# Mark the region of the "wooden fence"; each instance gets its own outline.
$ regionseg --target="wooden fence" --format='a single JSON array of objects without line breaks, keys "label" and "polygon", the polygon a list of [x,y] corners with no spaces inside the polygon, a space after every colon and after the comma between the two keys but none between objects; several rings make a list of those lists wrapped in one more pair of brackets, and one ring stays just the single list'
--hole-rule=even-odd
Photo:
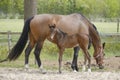
[{"label": "wooden fence", "polygon": [[[8,49],[10,52],[12,45],[12,35],[20,35],[22,33],[20,32],[13,32],[10,31],[6,32],[0,32],[0,35],[7,35],[7,39],[8,43],[7,41],[8,45]],[[104,34],[100,33],[100,36],[103,37],[119,37],[120,39],[120,33],[102,33]],[[1,38],[0,37],[0,39],[1,39]],[[0,43],[1,43],[1,42],[0,41]]]},{"label": "wooden fence", "polygon": [[[0,35],[7,35],[8,45],[8,49],[9,51],[7,52],[10,52],[12,45],[12,35],[16,34],[14,35],[20,35],[22,33],[20,32],[13,32],[9,31],[7,32],[0,32]],[[1,38],[0,37],[0,39],[1,39]]]}]

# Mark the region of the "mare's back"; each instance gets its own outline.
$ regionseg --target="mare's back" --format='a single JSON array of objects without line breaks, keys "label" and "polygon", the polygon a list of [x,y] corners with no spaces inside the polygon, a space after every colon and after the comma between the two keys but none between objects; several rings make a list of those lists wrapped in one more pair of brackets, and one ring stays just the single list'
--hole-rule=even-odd
[{"label": "mare's back", "polygon": [[74,14],[67,15],[62,17],[63,18],[59,20],[57,25],[56,26],[64,32],[68,33],[68,35],[70,35],[78,33],[83,33],[88,34],[88,26],[87,28],[88,24],[87,26],[85,21],[83,20],[85,19],[81,19],[85,17],[80,16],[80,14],[74,13]]}]

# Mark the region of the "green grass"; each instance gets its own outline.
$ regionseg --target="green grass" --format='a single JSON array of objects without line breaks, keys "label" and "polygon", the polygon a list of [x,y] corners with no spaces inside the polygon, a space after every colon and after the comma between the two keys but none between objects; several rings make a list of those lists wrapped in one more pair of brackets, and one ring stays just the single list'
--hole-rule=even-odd
[{"label": "green grass", "polygon": [[[5,31],[21,32],[22,30],[24,21],[21,19],[0,19],[0,32],[2,31],[7,32]],[[47,60],[50,61],[56,61],[57,63],[58,59],[58,50],[55,44],[53,44],[50,42],[46,41],[43,47],[41,54],[41,59],[45,61]],[[114,39],[113,37],[108,38],[104,37],[102,37],[102,42],[106,41],[105,42],[107,43],[105,49],[106,56],[112,56],[119,55],[120,57],[119,51],[120,53],[120,43],[110,43],[110,42],[118,40],[117,41],[119,42],[120,40],[120,38],[118,37]],[[107,21],[107,23],[103,22],[102,23],[100,22],[93,22],[96,26],[99,32],[104,33],[116,33],[117,29],[117,23],[113,22],[108,23]],[[7,35],[1,35],[0,33],[0,60],[6,58],[6,56],[8,55],[8,51],[7,42],[6,44],[7,40]],[[24,61],[24,51],[17,61],[13,62],[8,62],[0,64],[1,67],[23,67]],[[73,49],[66,49],[64,53],[63,60],[70,60],[71,62],[73,55]],[[35,50],[33,50],[30,56],[30,65],[33,67],[37,67],[34,64],[34,58],[33,51]],[[19,35],[15,35],[13,36],[12,37],[12,43],[16,43],[17,39],[18,41]],[[83,57],[82,51],[80,51],[79,54],[79,58],[82,59]],[[93,52],[93,48],[91,48],[90,50],[91,56]]]},{"label": "green grass", "polygon": [[98,31],[102,33],[116,33],[117,31],[117,23],[115,22],[93,22],[96,26]]},{"label": "green grass", "polygon": [[0,32],[12,31],[13,32],[21,32],[23,27],[24,21],[23,19],[0,19]]}]

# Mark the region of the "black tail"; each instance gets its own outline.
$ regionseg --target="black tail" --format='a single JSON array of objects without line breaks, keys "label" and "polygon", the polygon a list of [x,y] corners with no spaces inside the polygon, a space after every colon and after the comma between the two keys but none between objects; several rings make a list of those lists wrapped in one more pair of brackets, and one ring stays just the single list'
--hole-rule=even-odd
[{"label": "black tail", "polygon": [[24,25],[24,27],[21,35],[15,46],[13,47],[7,58],[1,61],[0,62],[3,62],[8,60],[13,61],[11,60],[16,60],[21,54],[27,42],[28,38],[28,34],[30,30],[30,21],[34,18],[32,17],[27,20],[26,21]]}]

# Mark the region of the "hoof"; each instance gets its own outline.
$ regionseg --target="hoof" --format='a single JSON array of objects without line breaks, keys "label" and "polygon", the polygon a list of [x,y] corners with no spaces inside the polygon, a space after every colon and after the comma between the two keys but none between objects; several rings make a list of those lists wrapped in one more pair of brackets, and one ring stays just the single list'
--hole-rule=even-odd
[{"label": "hoof", "polygon": [[84,64],[82,67],[82,72],[85,72],[86,70],[86,66]]},{"label": "hoof", "polygon": [[29,65],[27,63],[24,68],[25,71],[29,71]]},{"label": "hoof", "polygon": [[63,72],[59,71],[59,75],[60,74]]},{"label": "hoof", "polygon": [[100,65],[99,68],[100,69],[104,69],[104,66]]},{"label": "hoof", "polygon": [[40,73],[45,74],[47,73],[47,71],[42,69],[40,69]]},{"label": "hoof", "polygon": [[88,72],[91,73],[91,69],[88,69]]},{"label": "hoof", "polygon": [[24,68],[24,71],[29,71],[29,68]]},{"label": "hoof", "polygon": [[72,71],[76,73],[78,71],[74,70]]},{"label": "hoof", "polygon": [[76,66],[71,66],[72,70],[74,71],[74,70],[78,71],[78,67]]}]

